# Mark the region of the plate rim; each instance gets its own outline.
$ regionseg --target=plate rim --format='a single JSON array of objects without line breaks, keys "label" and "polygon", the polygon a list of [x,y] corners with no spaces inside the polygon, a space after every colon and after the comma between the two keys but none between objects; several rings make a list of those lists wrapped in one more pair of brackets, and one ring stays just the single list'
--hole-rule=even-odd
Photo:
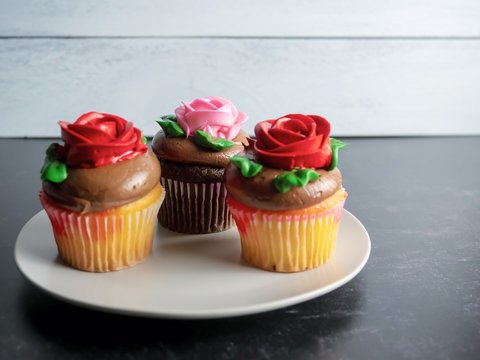
[{"label": "plate rim", "polygon": [[[107,306],[96,304],[90,302],[77,299],[71,297],[54,291],[39,283],[28,274],[22,266],[22,261],[19,257],[19,245],[21,237],[29,225],[38,217],[47,216],[45,210],[42,209],[34,215],[23,225],[16,238],[14,249],[14,258],[16,266],[19,271],[29,282],[42,291],[55,298],[77,306],[83,307],[109,313],[148,318],[191,320],[212,319],[235,317],[251,315],[276,310],[308,301],[314,298],[322,296],[339,288],[349,282],[358,275],[367,263],[371,253],[371,240],[368,232],[360,220],[348,210],[344,209],[344,216],[347,214],[363,234],[366,240],[365,254],[361,260],[350,273],[330,284],[307,292],[280,299],[257,304],[244,305],[235,307],[227,308],[201,310],[187,311],[188,310],[165,311],[151,311],[147,310],[143,311],[128,309],[117,305]],[[339,224],[342,226],[343,221]]]}]

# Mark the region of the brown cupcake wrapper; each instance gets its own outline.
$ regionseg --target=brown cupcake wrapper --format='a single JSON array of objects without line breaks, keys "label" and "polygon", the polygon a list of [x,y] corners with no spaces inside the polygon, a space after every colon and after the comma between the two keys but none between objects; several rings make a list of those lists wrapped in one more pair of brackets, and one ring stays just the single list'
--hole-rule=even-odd
[{"label": "brown cupcake wrapper", "polygon": [[225,202],[227,192],[222,182],[202,183],[190,183],[163,177],[162,176],[161,180],[166,192],[165,200],[160,209],[158,216],[159,222],[163,227],[176,232],[196,234],[218,232],[226,230],[231,227],[233,221],[229,210]]}]

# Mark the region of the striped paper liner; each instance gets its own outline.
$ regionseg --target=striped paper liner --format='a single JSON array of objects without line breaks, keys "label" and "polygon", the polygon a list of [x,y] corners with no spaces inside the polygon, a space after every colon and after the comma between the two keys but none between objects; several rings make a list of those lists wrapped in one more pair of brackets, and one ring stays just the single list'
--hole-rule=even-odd
[{"label": "striped paper liner", "polygon": [[225,201],[227,191],[222,182],[206,183],[190,183],[162,177],[161,181],[165,189],[166,197],[158,216],[159,221],[162,226],[176,232],[196,234],[205,233],[210,233],[223,231],[231,227],[232,223],[232,218]]},{"label": "striped paper liner", "polygon": [[327,262],[332,256],[335,250],[336,241],[345,198],[329,209],[320,209],[315,213],[294,215],[290,211],[288,216],[280,212],[260,210],[247,207],[228,196],[227,202],[240,234],[242,253],[243,258],[250,264],[261,269],[278,272],[296,272],[315,268]]},{"label": "striped paper liner", "polygon": [[164,196],[162,191],[158,199],[145,208],[137,208],[127,205],[107,210],[83,214],[57,206],[47,199],[42,190],[40,197],[43,206],[51,222],[59,254],[63,261],[73,267],[81,270],[93,272],[105,272],[117,270],[133,266],[148,257],[151,253],[156,221],[156,216]]}]

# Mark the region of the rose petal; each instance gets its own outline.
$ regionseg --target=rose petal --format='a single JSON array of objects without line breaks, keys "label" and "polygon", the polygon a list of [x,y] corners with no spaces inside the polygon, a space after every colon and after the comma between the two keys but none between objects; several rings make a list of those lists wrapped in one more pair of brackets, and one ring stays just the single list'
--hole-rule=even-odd
[{"label": "rose petal", "polygon": [[109,120],[107,121],[100,121],[98,122],[98,126],[104,133],[108,134],[113,137],[116,137],[124,131],[125,127],[123,124],[118,124],[113,120]]},{"label": "rose petal", "polygon": [[225,104],[230,103],[230,101],[229,100],[222,97],[214,96],[208,96],[204,98],[208,100],[208,101],[217,105],[218,103],[219,107],[224,105]]},{"label": "rose petal", "polygon": [[330,147],[325,147],[309,153],[301,153],[297,152],[285,153],[274,153],[261,149],[255,144],[255,148],[258,157],[265,165],[277,168],[290,170],[296,167],[303,168],[323,168],[329,165],[331,161],[331,151]]},{"label": "rose petal", "polygon": [[317,136],[309,138],[305,138],[304,140],[293,143],[288,144],[278,147],[274,149],[270,149],[271,152],[280,153],[285,153],[296,152],[305,153],[317,150],[322,146],[323,139],[323,135],[319,135],[321,136]]},{"label": "rose petal", "polygon": [[182,105],[178,107],[174,111],[178,121],[179,118],[184,118],[185,115],[187,110],[185,106],[183,105]]},{"label": "rose petal", "polygon": [[[100,164],[112,163],[114,158],[121,154],[131,150],[128,145],[120,144],[115,146],[98,144],[77,144],[77,145],[70,147],[68,151],[67,165],[75,167],[79,166],[84,167],[101,166]],[[102,157],[97,155],[102,154]]]},{"label": "rose petal", "polygon": [[239,112],[238,117],[237,115],[236,123],[241,125],[242,124],[246,122],[248,118],[248,115],[244,112]]},{"label": "rose petal", "polygon": [[185,110],[185,114],[192,111],[196,111],[195,110],[191,105],[191,103],[186,102],[182,101],[181,104],[182,102],[181,108],[182,106]]},{"label": "rose petal", "polygon": [[[215,116],[212,116],[210,111],[208,116],[204,116],[208,119],[208,125],[210,130],[203,130],[208,132],[212,135],[218,137],[228,139],[230,140],[237,136],[240,130],[240,126],[248,119],[247,115],[245,113],[241,113],[237,116],[232,115],[234,114],[227,113],[219,109],[215,111]],[[188,121],[190,124],[190,117],[194,115],[191,114],[197,114],[201,112],[197,111],[188,115]]]},{"label": "rose petal", "polygon": [[70,124],[64,121],[59,121],[59,124],[61,128],[61,137],[63,141],[67,144],[86,143],[91,143],[91,140],[84,136],[73,131],[69,129]]},{"label": "rose petal", "polygon": [[[207,131],[205,129],[209,126],[212,130],[217,126],[230,126],[234,123],[234,119],[232,115],[226,113],[213,111],[196,111],[190,112],[185,115],[184,119],[177,118],[177,120],[180,125],[184,130],[187,136],[193,136],[194,132],[197,130]],[[213,136],[216,136],[217,129],[209,133]]]},{"label": "rose petal", "polygon": [[232,114],[216,111],[197,111],[186,114],[186,120],[191,128],[197,129],[202,128],[206,126],[231,126],[235,123],[235,119]]},{"label": "rose petal", "polygon": [[284,128],[292,131],[300,133],[304,135],[307,135],[311,127],[311,123],[307,124],[306,124],[302,121],[298,119],[290,119],[290,120],[284,123]]},{"label": "rose petal", "polygon": [[[132,122],[128,122],[123,133],[122,134],[118,134],[117,138],[114,140],[117,142],[121,142],[130,141],[132,138],[135,139],[137,138],[135,129]],[[141,133],[140,136],[141,138]]]},{"label": "rose petal", "polygon": [[240,131],[241,127],[241,123],[237,123],[237,124],[231,127],[227,127],[221,130],[224,135],[223,138],[230,140],[232,140],[237,136]]},{"label": "rose petal", "polygon": [[113,119],[106,119],[102,120],[97,120],[91,124],[94,125],[102,131],[112,136],[113,137],[117,137],[119,133],[122,133],[124,129],[124,125],[126,124],[119,124]]},{"label": "rose petal", "polygon": [[106,143],[89,143],[85,144],[85,143],[75,145],[76,148],[88,148],[95,147],[99,149],[112,149],[112,151],[117,151],[122,148],[125,147],[132,147],[135,143],[137,139],[134,137],[124,142],[117,142],[105,144]]},{"label": "rose petal", "polygon": [[254,129],[254,132],[257,139],[258,146],[262,148],[268,149],[272,149],[284,145],[269,134],[269,131],[272,127],[275,121],[276,120],[268,120],[257,123]]},{"label": "rose petal", "polygon": [[328,138],[330,134],[331,128],[330,123],[324,118],[320,116],[316,115],[309,115],[315,122],[317,126],[316,130],[317,134],[318,135],[323,134],[325,138]]},{"label": "rose petal", "polygon": [[194,100],[190,103],[190,107],[194,109],[195,110],[216,110],[218,107],[214,104],[213,104],[207,99],[201,98],[199,98]]},{"label": "rose petal", "polygon": [[224,104],[217,109],[217,111],[225,112],[231,114],[236,118],[238,115],[238,111],[235,106],[231,103],[227,103],[225,104]]},{"label": "rose petal", "polygon": [[298,119],[292,119],[284,117],[284,118],[277,119],[273,127],[275,128],[282,129],[287,129],[302,133],[306,133],[308,128],[308,124],[307,124],[302,121]]},{"label": "rose petal", "polygon": [[229,133],[231,129],[230,127],[216,127],[210,130],[212,134],[216,134],[212,136],[219,138],[231,140],[228,137]]},{"label": "rose petal", "polygon": [[277,140],[283,144],[289,144],[293,142],[297,142],[302,140],[306,138],[306,136],[301,133],[292,131],[290,130],[279,128],[272,128],[269,130],[269,134]]},{"label": "rose petal", "polygon": [[316,128],[317,130],[317,124],[314,122],[312,122],[309,127],[309,131],[308,132],[307,137],[309,137],[317,135]]},{"label": "rose petal", "polygon": [[177,122],[182,128],[184,130],[187,137],[191,135],[192,132],[186,119],[187,110],[183,107],[184,108],[177,108],[175,111],[176,116],[177,118]]},{"label": "rose petal", "polygon": [[177,120],[177,122],[182,128],[185,132],[188,137],[190,134],[190,130],[186,121],[185,117],[187,110],[185,107],[186,106],[181,106],[175,109],[175,113]]},{"label": "rose petal", "polygon": [[[281,123],[285,121],[284,119],[298,120],[306,124],[307,125],[313,121],[309,116],[301,114],[287,114],[277,119],[276,121]],[[276,127],[276,125],[273,126]]]},{"label": "rose petal", "polygon": [[89,142],[109,142],[115,139],[115,136],[107,132],[103,131],[103,129],[94,127],[93,126],[85,125],[70,124],[68,127],[69,131],[88,139],[89,139]]},{"label": "rose petal", "polygon": [[135,152],[139,152],[144,153],[148,151],[148,147],[143,141],[143,134],[141,130],[133,126],[133,122],[132,124],[132,127],[134,131],[134,136],[132,136],[136,139]]},{"label": "rose petal", "polygon": [[104,117],[102,113],[94,112],[89,112],[80,116],[75,122],[76,125],[86,125],[93,121],[97,119],[100,119]]},{"label": "rose petal", "polygon": [[195,109],[190,106],[191,105],[187,103],[182,101],[182,105],[175,109],[175,114],[177,114],[177,111],[181,111],[185,117],[185,114],[191,111],[195,111]]},{"label": "rose petal", "polygon": [[114,136],[119,132],[123,131],[124,128],[127,122],[128,121],[116,115],[106,113],[90,112],[79,117],[74,123],[76,125],[84,125],[88,126],[101,127],[103,123],[108,124],[107,126],[113,129],[103,129],[110,133]]},{"label": "rose petal", "polygon": [[315,128],[316,130],[317,126],[317,125],[315,121],[310,115],[296,114],[288,114],[278,119],[277,121],[280,120],[287,118],[294,122],[300,121],[302,123],[307,127],[307,130],[303,133],[308,136],[311,136],[316,134]]}]

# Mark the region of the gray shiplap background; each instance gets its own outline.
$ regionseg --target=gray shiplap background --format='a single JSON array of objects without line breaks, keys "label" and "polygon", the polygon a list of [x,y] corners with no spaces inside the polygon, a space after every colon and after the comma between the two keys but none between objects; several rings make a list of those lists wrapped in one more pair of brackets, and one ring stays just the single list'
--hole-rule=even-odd
[{"label": "gray shiplap background", "polygon": [[292,112],[323,114],[331,121],[335,136],[480,134],[480,2],[475,0],[378,0],[300,1],[248,0],[118,1],[0,0],[0,122],[0,137],[28,137],[59,136],[58,120],[75,120],[81,113],[92,110],[115,113],[132,120],[150,136],[158,129],[154,121],[160,115],[171,113],[180,101],[208,95],[219,95],[230,99],[250,116],[248,131],[252,132],[254,122]]}]

